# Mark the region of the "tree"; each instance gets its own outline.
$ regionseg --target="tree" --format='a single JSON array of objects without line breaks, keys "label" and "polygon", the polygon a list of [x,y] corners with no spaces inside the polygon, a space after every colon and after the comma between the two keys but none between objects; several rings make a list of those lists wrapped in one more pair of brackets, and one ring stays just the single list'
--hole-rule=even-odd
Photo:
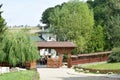
[{"label": "tree", "polygon": [[0,62],[5,62],[10,64],[14,66],[18,64],[22,64],[26,62],[27,61],[33,61],[39,58],[39,57],[36,45],[30,38],[30,35],[24,31],[13,32],[7,31],[5,35],[4,33],[4,37],[2,41],[3,45],[2,53],[0,53],[0,58],[2,54],[2,59],[0,59]]},{"label": "tree", "polygon": [[120,21],[119,23],[120,19],[120,14],[119,14],[115,16],[111,16],[109,20],[108,19],[109,25],[108,24],[109,28],[108,26],[109,30],[108,28],[109,35],[112,37],[110,37],[111,45],[114,47],[120,47]]},{"label": "tree", "polygon": [[3,20],[1,13],[2,15],[2,13],[1,9],[2,5],[0,5],[0,41],[1,39],[1,38],[6,29],[6,24],[4,18]]},{"label": "tree", "polygon": [[3,47],[3,43],[1,42],[4,36],[3,36],[6,29],[6,24],[4,18],[3,20],[1,13],[2,15],[1,6],[2,8],[2,3],[0,6],[0,61],[2,61],[5,55],[4,56]]},{"label": "tree", "polygon": [[[117,32],[119,35],[119,30],[116,29],[120,29],[116,26],[119,26],[120,28],[119,23],[119,18],[118,18],[117,17],[119,17],[120,10],[120,0],[96,0],[92,1],[90,0],[87,2],[90,6],[90,8],[93,8],[94,12],[95,23],[96,27],[97,25],[101,25],[102,26],[104,30],[105,40],[105,49],[109,49],[108,50],[114,47],[114,44],[116,44],[116,40],[114,38],[114,32]],[[119,36],[115,37],[119,39]],[[116,20],[116,18],[118,19]]]},{"label": "tree", "polygon": [[105,39],[103,31],[103,28],[99,25],[97,26],[95,26],[92,33],[91,38],[91,39],[88,43],[87,49],[84,51],[89,52],[97,52],[104,51],[105,42],[104,38]]},{"label": "tree", "polygon": [[73,41],[77,44],[79,52],[80,51],[84,51],[87,46],[87,42],[90,40],[93,28],[94,23],[93,12],[91,9],[89,9],[87,4],[83,2],[77,0],[75,1],[71,1],[67,3],[63,4],[60,6],[56,6],[53,11],[54,12],[51,12],[49,19],[51,27],[49,28],[51,28],[51,32],[52,32],[57,35],[58,40],[63,41]]},{"label": "tree", "polygon": [[52,13],[54,8],[52,7],[47,9],[43,12],[42,17],[42,19],[40,21],[45,24],[49,27],[50,25],[49,16],[50,18],[51,11]]},{"label": "tree", "polygon": [[108,32],[107,36],[109,40],[110,44],[112,48],[115,47],[120,47],[120,21],[119,23],[120,17],[120,0],[117,0],[113,1],[115,0],[110,0],[109,3],[109,8],[111,8],[111,13],[112,14],[108,15],[107,24],[106,22],[107,28],[106,32],[107,31]]},{"label": "tree", "polygon": [[[104,20],[106,19],[106,16],[110,13],[108,12],[107,11],[107,9],[111,11],[112,10],[108,9],[108,5],[107,4],[109,0],[93,0],[95,1],[91,0],[88,0],[87,3],[89,4],[90,8],[93,8],[94,13],[95,25],[97,26],[98,25],[102,25],[103,28],[104,24]],[[106,11],[107,13],[106,15]]]}]

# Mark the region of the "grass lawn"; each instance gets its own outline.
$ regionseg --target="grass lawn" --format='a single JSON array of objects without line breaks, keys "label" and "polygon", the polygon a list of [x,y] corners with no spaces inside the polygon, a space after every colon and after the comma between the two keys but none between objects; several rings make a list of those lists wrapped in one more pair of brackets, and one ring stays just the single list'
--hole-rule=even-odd
[{"label": "grass lawn", "polygon": [[0,80],[33,80],[35,75],[36,75],[37,79],[35,79],[36,80],[39,80],[39,76],[37,72],[37,75],[35,70],[27,70],[25,71],[13,72],[2,74],[0,74]]},{"label": "grass lawn", "polygon": [[120,63],[102,63],[100,64],[96,64],[83,66],[81,66],[85,68],[98,69],[102,69],[100,70],[104,69],[109,70],[113,69],[111,70],[120,69]]}]

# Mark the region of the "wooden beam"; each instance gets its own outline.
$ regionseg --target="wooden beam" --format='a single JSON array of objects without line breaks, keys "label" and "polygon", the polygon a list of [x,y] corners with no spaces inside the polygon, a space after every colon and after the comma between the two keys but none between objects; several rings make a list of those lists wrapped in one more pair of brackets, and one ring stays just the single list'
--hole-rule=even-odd
[{"label": "wooden beam", "polygon": [[59,62],[59,67],[62,67],[62,62],[63,58],[62,53],[59,53],[59,58],[60,64]]},{"label": "wooden beam", "polygon": [[71,56],[71,49],[68,49],[68,61],[67,59],[68,63],[68,68],[72,67],[72,63]]}]

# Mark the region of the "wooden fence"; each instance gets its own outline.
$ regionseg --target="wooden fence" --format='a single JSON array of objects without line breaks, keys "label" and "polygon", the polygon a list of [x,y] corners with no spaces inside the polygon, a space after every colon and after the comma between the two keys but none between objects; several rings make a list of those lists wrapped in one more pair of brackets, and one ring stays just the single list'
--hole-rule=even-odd
[{"label": "wooden fence", "polygon": [[7,64],[9,63],[0,62],[0,66],[8,67],[12,65]]},{"label": "wooden fence", "polygon": [[[106,52],[102,52],[94,53],[84,54],[76,55],[72,55],[71,58],[72,59],[71,64],[74,65],[80,64],[89,63],[98,62],[107,61],[108,57],[108,56],[111,52],[112,51],[108,51]],[[28,62],[29,63],[25,63],[25,66],[28,68],[36,68],[36,62],[34,61],[30,63]],[[6,63],[0,63],[0,66],[9,66],[10,68],[10,65]],[[54,62],[54,66],[57,67],[58,66],[58,62]],[[49,60],[47,64],[51,65],[52,63],[53,65],[53,60],[52,62],[50,61]],[[49,66],[48,65],[48,67],[49,67]]]},{"label": "wooden fence", "polygon": [[93,53],[87,54],[73,55],[71,56],[72,60],[72,65],[82,64],[86,63],[90,63],[97,62],[107,61],[108,57],[108,55],[112,52],[110,51],[106,51],[108,52],[103,52]]}]

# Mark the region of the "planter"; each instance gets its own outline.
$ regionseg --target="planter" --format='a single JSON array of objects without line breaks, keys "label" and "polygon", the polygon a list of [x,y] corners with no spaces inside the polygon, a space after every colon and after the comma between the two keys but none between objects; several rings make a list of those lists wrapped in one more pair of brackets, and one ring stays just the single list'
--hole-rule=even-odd
[{"label": "planter", "polygon": [[0,66],[2,66],[2,63],[0,63]]},{"label": "planter", "polygon": [[28,62],[25,62],[25,67],[29,69],[30,67],[30,62],[26,61]]},{"label": "planter", "polygon": [[58,58],[48,58],[47,61],[47,67],[52,68],[57,68],[61,65],[59,65],[60,62]]},{"label": "planter", "polygon": [[36,61],[32,61],[32,62],[27,61],[25,64],[25,67],[29,69],[33,69],[36,68]]},{"label": "planter", "polygon": [[30,69],[35,69],[36,67],[36,61],[34,61],[30,63]]}]

